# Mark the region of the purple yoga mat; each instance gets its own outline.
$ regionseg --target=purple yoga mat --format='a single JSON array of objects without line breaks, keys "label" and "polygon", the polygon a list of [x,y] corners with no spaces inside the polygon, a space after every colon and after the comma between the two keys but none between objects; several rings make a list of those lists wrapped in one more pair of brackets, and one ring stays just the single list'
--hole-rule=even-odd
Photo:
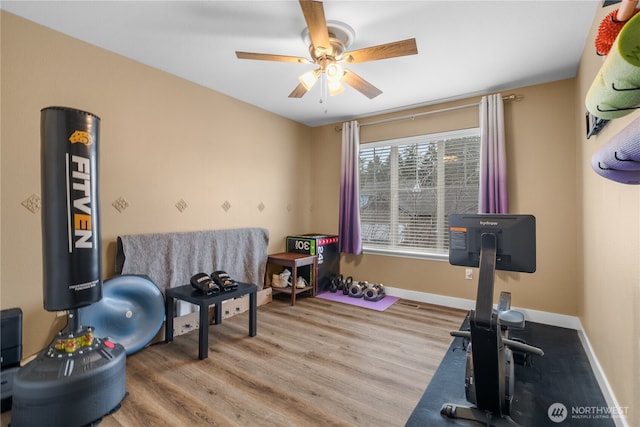
[{"label": "purple yoga mat", "polygon": [[356,298],[345,295],[340,291],[335,293],[325,292],[317,295],[317,298],[319,298],[331,301],[353,305],[382,312],[395,303],[400,298],[387,295],[382,299],[376,302],[368,301],[363,298]]}]

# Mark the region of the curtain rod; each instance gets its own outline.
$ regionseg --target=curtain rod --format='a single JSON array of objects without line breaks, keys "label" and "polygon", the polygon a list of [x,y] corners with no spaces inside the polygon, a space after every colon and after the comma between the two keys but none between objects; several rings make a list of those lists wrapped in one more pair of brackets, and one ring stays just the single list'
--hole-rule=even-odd
[{"label": "curtain rod", "polygon": [[[362,123],[360,127],[375,125],[392,122],[411,119],[412,120],[419,117],[463,109],[479,106],[480,102],[476,103],[466,104],[447,108],[409,115],[394,117],[392,118]],[[524,98],[524,95],[510,94],[501,98],[505,101],[513,101],[518,102]],[[342,126],[336,126],[334,131],[339,132],[342,130]]]}]

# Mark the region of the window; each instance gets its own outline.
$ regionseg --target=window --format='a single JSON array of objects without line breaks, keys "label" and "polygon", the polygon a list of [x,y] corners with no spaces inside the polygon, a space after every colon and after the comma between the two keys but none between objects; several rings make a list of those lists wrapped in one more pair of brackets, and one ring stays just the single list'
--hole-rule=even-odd
[{"label": "window", "polygon": [[443,258],[448,255],[448,235],[447,218],[449,213],[478,213],[478,200],[480,157],[480,134],[478,128],[362,144],[360,148],[359,168],[361,233],[365,252],[409,256]]}]

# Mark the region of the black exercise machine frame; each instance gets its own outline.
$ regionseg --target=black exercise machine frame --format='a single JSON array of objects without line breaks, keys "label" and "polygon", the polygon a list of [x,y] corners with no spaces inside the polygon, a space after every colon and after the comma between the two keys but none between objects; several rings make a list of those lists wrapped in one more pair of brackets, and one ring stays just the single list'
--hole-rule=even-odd
[{"label": "black exercise machine frame", "polygon": [[470,331],[452,331],[451,335],[469,339],[471,343],[476,406],[461,406],[445,402],[440,412],[447,417],[471,420],[493,426],[519,426],[516,422],[509,417],[511,396],[507,396],[507,379],[505,370],[507,359],[513,364],[510,347],[523,352],[540,355],[544,354],[541,349],[516,341],[508,339],[502,336],[498,314],[493,308],[494,283],[496,266],[497,242],[497,234],[485,232],[481,236],[481,248],[479,266],[479,276],[475,310],[469,312]]}]

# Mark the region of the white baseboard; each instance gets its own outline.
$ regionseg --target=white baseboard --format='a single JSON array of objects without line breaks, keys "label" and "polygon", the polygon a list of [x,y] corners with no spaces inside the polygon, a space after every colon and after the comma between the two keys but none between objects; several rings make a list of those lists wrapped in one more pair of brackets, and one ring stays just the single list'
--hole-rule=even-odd
[{"label": "white baseboard", "polygon": [[[597,358],[589,340],[581,324],[578,330],[579,339],[580,338],[591,366],[608,406],[611,408],[621,408]],[[630,427],[625,417],[614,417],[613,420],[617,427]]]},{"label": "white baseboard", "polygon": [[[475,306],[475,300],[452,297],[422,292],[390,287],[385,287],[385,291],[389,295],[415,301],[455,308],[466,310],[472,310]],[[582,329],[581,323],[577,317],[541,311],[518,307],[511,307],[522,312],[525,316],[526,320],[538,323],[578,330]]]},{"label": "white baseboard", "polygon": [[404,289],[385,286],[385,292],[387,295],[394,296],[404,299],[438,305],[466,310],[472,309],[475,305],[475,301],[459,298],[446,296],[416,291],[406,290]]},{"label": "white baseboard", "polygon": [[[512,308],[524,313],[526,320],[534,322],[576,330],[580,339],[592,369],[606,401],[607,405],[611,408],[620,408],[618,402],[597,358],[582,325],[578,317],[523,308],[514,307]],[[404,299],[459,309],[468,310],[475,308],[475,300],[466,299],[446,296],[385,286],[385,291],[388,295],[398,297]],[[612,417],[617,427],[630,427],[624,417]]]}]

